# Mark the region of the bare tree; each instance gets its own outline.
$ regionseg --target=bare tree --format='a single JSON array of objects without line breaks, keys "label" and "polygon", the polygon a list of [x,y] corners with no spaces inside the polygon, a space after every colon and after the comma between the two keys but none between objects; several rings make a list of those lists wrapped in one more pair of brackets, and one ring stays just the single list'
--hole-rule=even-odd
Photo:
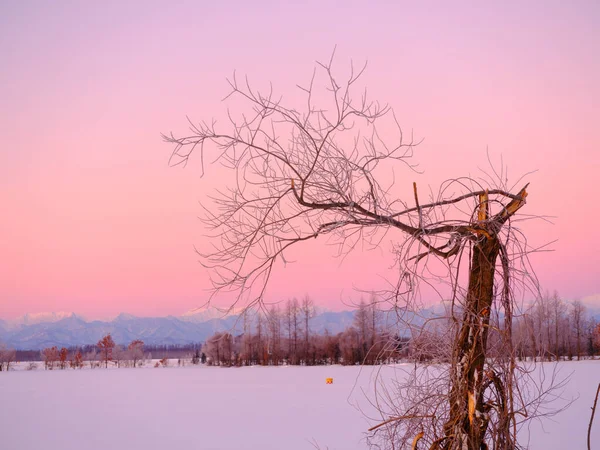
[{"label": "bare tree", "polygon": [[586,319],[586,308],[580,300],[574,300],[571,305],[571,323],[573,328],[573,332],[575,341],[575,355],[577,356],[577,360],[580,360],[582,355],[582,341],[584,336],[584,332]]},{"label": "bare tree", "polygon": [[249,319],[250,311],[245,310],[242,315],[243,319],[243,333],[241,345],[241,351],[240,351],[242,363],[244,365],[250,365],[252,360],[253,354],[253,344],[251,320]]},{"label": "bare tree", "polygon": [[555,291],[552,295],[546,294],[544,301],[549,305],[552,325],[552,330],[548,330],[548,333],[553,335],[553,345],[552,345],[554,357],[558,361],[561,355],[564,354],[564,340],[565,328],[564,323],[566,312],[566,305],[557,292]]},{"label": "bare tree", "polygon": [[307,295],[305,295],[302,300],[301,307],[300,306],[303,321],[304,323],[304,364],[306,365],[310,364],[309,361],[310,345],[309,347],[310,329],[309,321],[314,317],[315,313],[315,309],[313,300]]},{"label": "bare tree", "polygon": [[369,306],[370,314],[370,337],[368,359],[371,363],[377,363],[377,360],[383,357],[382,346],[384,346],[388,343],[380,340],[380,329],[381,312],[378,308],[378,304],[376,295],[372,294]]},{"label": "bare tree", "polygon": [[219,365],[221,361],[220,346],[220,340],[222,339],[223,333],[218,332],[206,340],[205,349],[206,353],[208,362],[211,365]]},{"label": "bare tree", "polygon": [[44,366],[46,370],[53,370],[55,364],[59,359],[59,351],[57,347],[53,346],[54,347],[49,347],[42,350],[41,355],[44,362]]},{"label": "bare tree", "polygon": [[553,355],[552,350],[553,347],[552,342],[552,319],[551,300],[548,294],[546,294],[537,300],[536,307],[536,319],[540,345],[540,357],[548,361],[551,361]]},{"label": "bare tree", "polygon": [[63,370],[67,368],[68,360],[68,352],[67,348],[63,347],[62,347],[59,352],[59,367],[62,371]]},{"label": "bare tree", "polygon": [[232,365],[232,361],[234,354],[234,337],[229,333],[225,333],[217,332],[206,341],[206,354],[208,358],[209,364],[216,365],[226,366],[228,367]]},{"label": "bare tree", "polygon": [[76,352],[72,353],[72,355],[71,359],[69,363],[71,368],[75,369],[76,368],[83,368],[83,356],[79,348]]},{"label": "bare tree", "polygon": [[360,302],[354,316],[354,326],[359,334],[358,358],[361,362],[365,360],[369,347],[369,341],[370,335],[369,324],[371,317],[367,303],[361,298]]},{"label": "bare tree", "polygon": [[8,372],[10,370],[10,366],[16,359],[16,351],[14,348],[10,348],[2,342],[0,342],[0,371],[4,370]]},{"label": "bare tree", "polygon": [[115,343],[110,333],[99,340],[97,344],[98,349],[100,353],[101,361],[105,364],[105,368],[109,367],[108,366],[108,362],[113,360],[113,351],[115,347]]},{"label": "bare tree", "polygon": [[340,334],[338,343],[340,352],[340,356],[342,364],[347,365],[354,365],[362,362],[361,344],[360,335],[356,328],[354,326],[350,326]]},{"label": "bare tree", "polygon": [[537,340],[535,330],[535,324],[533,319],[528,312],[524,312],[523,314],[515,318],[515,322],[513,328],[513,335],[515,342],[515,350],[520,361],[524,361],[526,358],[530,357],[534,358],[537,357]]},{"label": "bare tree", "polygon": [[270,308],[267,318],[268,320],[269,337],[268,352],[271,356],[272,363],[275,365],[279,365],[282,357],[282,348],[281,329],[282,325],[281,320],[281,313],[278,306],[276,305]]},{"label": "bare tree", "polygon": [[268,358],[267,353],[267,349],[265,337],[265,320],[263,315],[259,309],[256,315],[256,329],[255,342],[256,360],[258,364],[262,365],[266,365]]},{"label": "bare tree", "polygon": [[129,356],[127,350],[123,348],[123,347],[119,345],[115,345],[113,349],[112,350],[112,361],[115,365],[116,363],[117,368],[120,368],[122,363],[126,363],[127,360]]},{"label": "bare tree", "polygon": [[[408,200],[400,199],[394,186],[398,168],[415,169],[411,159],[416,141],[410,136],[407,140],[390,107],[368,100],[366,93],[357,100],[351,95],[364,69],[351,72],[344,83],[333,74],[332,60],[318,64],[308,85],[300,88],[306,99],[302,109],[287,105],[270,90],[266,94],[252,88],[247,79],[241,83],[235,75],[229,82],[232,91],[228,98],[239,100],[240,115],[229,114],[228,128],[217,128],[216,121],[191,124],[187,136],[163,135],[164,139],[174,147],[170,163],[185,165],[197,149],[202,163],[210,151],[236,177],[230,188],[216,196],[214,207],[205,208],[206,224],[216,232],[217,250],[201,254],[204,264],[211,269],[214,292],[237,290],[238,300],[248,306],[262,302],[267,283],[278,262],[285,262],[289,248],[306,241],[326,237],[338,243],[342,255],[358,245],[378,247],[387,234],[395,241],[394,252],[398,278],[385,297],[394,308],[404,308],[416,298],[419,279],[431,284],[441,280],[449,283],[451,302],[461,314],[452,313],[454,329],[450,367],[443,376],[449,389],[435,403],[422,401],[429,393],[422,389],[410,397],[399,398],[396,407],[410,414],[411,420],[398,419],[386,425],[391,448],[409,446],[420,428],[420,442],[434,448],[479,450],[489,444],[500,450],[515,448],[517,413],[526,414],[514,393],[515,360],[512,345],[512,327],[515,281],[528,282],[526,241],[517,226],[516,214],[525,204],[527,185],[517,189],[509,184],[504,168],[483,173],[482,179],[462,178],[444,182],[437,193],[424,202],[414,182]],[[490,318],[496,318],[503,360],[488,361]],[[288,303],[286,321],[291,342],[294,317]],[[447,271],[443,276],[430,275],[433,264]],[[464,270],[468,279],[464,287],[459,284]],[[298,346],[294,331],[293,360]],[[395,136],[388,126],[395,126]]]},{"label": "bare tree", "polygon": [[285,325],[287,330],[288,340],[288,362],[292,364],[298,364],[298,353],[299,321],[299,307],[297,299],[294,298],[286,302],[285,317]]},{"label": "bare tree", "polygon": [[88,362],[90,366],[91,370],[99,365],[98,359],[98,355],[96,349],[92,349],[84,355],[84,360]]},{"label": "bare tree", "polygon": [[128,345],[128,349],[129,357],[131,360],[134,368],[141,364],[144,355],[143,354],[144,342],[138,339],[133,341]]}]

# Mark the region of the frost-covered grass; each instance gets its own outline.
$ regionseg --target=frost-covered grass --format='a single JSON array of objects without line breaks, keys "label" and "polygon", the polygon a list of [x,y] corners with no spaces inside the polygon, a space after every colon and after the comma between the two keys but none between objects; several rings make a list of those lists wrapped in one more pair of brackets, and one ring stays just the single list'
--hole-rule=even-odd
[{"label": "frost-covered grass", "polygon": [[[44,371],[41,365],[37,371],[17,370],[0,374],[0,432],[3,448],[29,450],[44,448],[49,450],[112,449],[315,449],[365,449],[364,431],[376,422],[367,420],[362,412],[372,411],[360,388],[367,389],[374,374],[373,368],[331,366],[325,367],[263,367],[225,368],[197,366],[109,370],[97,369]],[[562,376],[574,372],[563,396],[570,398],[579,396],[570,408],[542,425],[537,422],[532,423],[529,449],[584,449],[591,403],[600,377],[600,360],[559,364]],[[593,442],[600,446],[600,420],[594,427]],[[325,383],[326,377],[334,377],[332,386]],[[385,369],[383,377],[391,376],[392,369]],[[548,374],[554,365],[544,365]]]}]

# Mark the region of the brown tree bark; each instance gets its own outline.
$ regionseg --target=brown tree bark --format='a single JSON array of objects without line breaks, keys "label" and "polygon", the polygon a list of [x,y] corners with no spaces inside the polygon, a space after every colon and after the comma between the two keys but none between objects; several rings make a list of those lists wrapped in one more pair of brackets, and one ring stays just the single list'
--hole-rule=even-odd
[{"label": "brown tree bark", "polygon": [[[519,194],[520,199],[513,199],[504,210],[490,218],[487,193],[480,195],[480,200],[477,225],[473,230],[476,236],[473,244],[467,294],[462,320],[454,346],[451,372],[450,409],[449,418],[444,427],[446,438],[444,448],[448,450],[460,449],[481,450],[488,448],[485,439],[489,421],[489,407],[484,400],[485,389],[492,384],[503,398],[501,408],[506,409],[506,394],[504,386],[493,371],[485,372],[486,347],[489,330],[490,314],[494,297],[494,282],[497,259],[501,250],[499,233],[505,221],[525,203],[526,192],[524,187]],[[514,447],[510,437],[510,418],[504,414],[498,424],[501,448],[510,449]]]},{"label": "brown tree bark", "polygon": [[450,404],[450,416],[445,428],[446,435],[454,445],[445,448],[466,448],[470,450],[478,450],[485,448],[484,439],[488,423],[488,417],[483,397],[486,378],[484,369],[490,312],[493,299],[495,266],[500,247],[499,238],[482,236],[473,247],[466,304],[453,358],[452,386],[449,398]]}]

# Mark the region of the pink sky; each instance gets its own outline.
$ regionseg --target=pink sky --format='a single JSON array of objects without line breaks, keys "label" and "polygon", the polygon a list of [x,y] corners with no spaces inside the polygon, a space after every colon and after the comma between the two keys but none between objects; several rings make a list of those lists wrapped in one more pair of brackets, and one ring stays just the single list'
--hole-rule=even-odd
[{"label": "pink sky", "polygon": [[[205,243],[198,204],[218,182],[218,170],[201,180],[197,163],[183,170],[166,166],[170,148],[160,140],[160,132],[186,130],[185,114],[198,121],[223,113],[222,97],[228,92],[225,79],[235,69],[260,84],[271,80],[279,93],[294,95],[294,86],[309,81],[315,59],[327,59],[336,43],[338,67],[345,70],[350,59],[370,62],[364,80],[372,97],[393,105],[402,127],[426,139],[415,154],[426,174],[398,185],[410,192],[412,181],[435,187],[445,178],[476,174],[486,163],[486,147],[496,162],[502,157],[514,179],[533,169],[527,213],[556,216],[553,226],[542,222],[528,228],[530,243],[539,245],[558,238],[553,252],[534,256],[533,261],[543,288],[557,291],[568,300],[600,294],[600,247],[596,231],[599,217],[600,123],[600,4],[596,2],[519,2],[465,7],[445,2],[370,2],[344,2],[342,9],[323,1],[298,4],[249,2],[180,2],[158,7],[160,2],[62,2],[60,7],[41,2],[4,2],[0,7],[0,136],[0,198],[3,213],[0,222],[0,318],[9,319],[28,312],[69,310],[92,318],[113,316],[123,311],[139,315],[180,314],[205,302],[209,279],[192,249]],[[391,256],[386,253],[354,254],[344,262],[327,257],[334,252],[317,242],[297,253],[298,262],[277,273],[268,292],[271,299],[309,294],[318,302],[336,310],[343,307],[341,300],[359,296],[351,289],[377,286]]]}]

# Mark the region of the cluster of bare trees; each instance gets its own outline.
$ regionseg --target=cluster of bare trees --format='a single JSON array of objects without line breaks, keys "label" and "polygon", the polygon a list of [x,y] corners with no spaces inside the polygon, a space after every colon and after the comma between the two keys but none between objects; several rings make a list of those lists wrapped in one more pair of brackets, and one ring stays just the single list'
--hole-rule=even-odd
[{"label": "cluster of bare trees", "polygon": [[[377,308],[378,302],[372,297],[370,304],[361,300],[355,312],[353,323],[343,331],[333,335],[326,331],[320,334],[310,331],[310,322],[314,308],[308,296],[301,303],[294,299],[287,301],[282,309],[273,306],[265,313],[258,312],[252,315],[248,312],[243,316],[244,332],[238,335],[227,332],[217,332],[208,339],[205,346],[208,364],[226,366],[267,365],[383,364],[398,361],[431,362],[435,363],[450,362],[452,351],[451,345],[452,322],[446,312],[411,324],[390,320],[395,315]],[[519,359],[540,360],[580,359],[596,355],[600,349],[600,327],[587,313],[585,306],[579,301],[568,303],[555,294],[541,297],[524,313],[513,318],[513,344]],[[489,357],[501,357],[499,317],[490,318]]]},{"label": "cluster of bare trees", "polygon": [[578,299],[570,303],[563,300],[555,291],[554,295],[546,294],[538,300],[522,315],[515,320],[514,331],[515,345],[519,358],[536,358],[540,360],[579,359],[585,356],[595,356],[600,349],[600,330],[594,320],[588,315],[586,307]]},{"label": "cluster of bare trees", "polygon": [[326,331],[321,334],[311,332],[310,323],[315,311],[313,301],[305,296],[301,302],[294,298],[286,302],[282,308],[275,306],[269,309],[264,313],[260,310],[252,315],[248,310],[243,317],[244,323],[244,333],[235,336],[227,332],[217,332],[206,341],[205,348],[208,364],[228,366],[253,365],[275,365],[372,364],[397,361],[407,349],[407,339],[402,339],[382,323],[381,314],[374,302],[368,304],[363,301],[358,305],[352,325],[342,332],[332,335]]},{"label": "cluster of bare trees", "polygon": [[83,356],[80,350],[70,352],[67,348],[63,347],[59,350],[56,346],[44,348],[41,352],[42,361],[44,362],[44,369],[49,370],[59,369],[63,370],[69,367],[74,369],[79,368],[79,369],[83,368]]},{"label": "cluster of bare trees", "polygon": [[81,349],[75,349],[71,351],[64,347],[59,350],[56,346],[46,348],[41,351],[41,356],[45,370],[73,368],[83,368],[86,361],[92,369],[103,365],[107,369],[109,362],[119,367],[122,365],[129,367],[140,367],[144,359],[144,343],[140,340],[134,340],[125,348],[120,346],[115,343],[110,334],[107,334],[93,347],[89,351],[82,353]]}]

